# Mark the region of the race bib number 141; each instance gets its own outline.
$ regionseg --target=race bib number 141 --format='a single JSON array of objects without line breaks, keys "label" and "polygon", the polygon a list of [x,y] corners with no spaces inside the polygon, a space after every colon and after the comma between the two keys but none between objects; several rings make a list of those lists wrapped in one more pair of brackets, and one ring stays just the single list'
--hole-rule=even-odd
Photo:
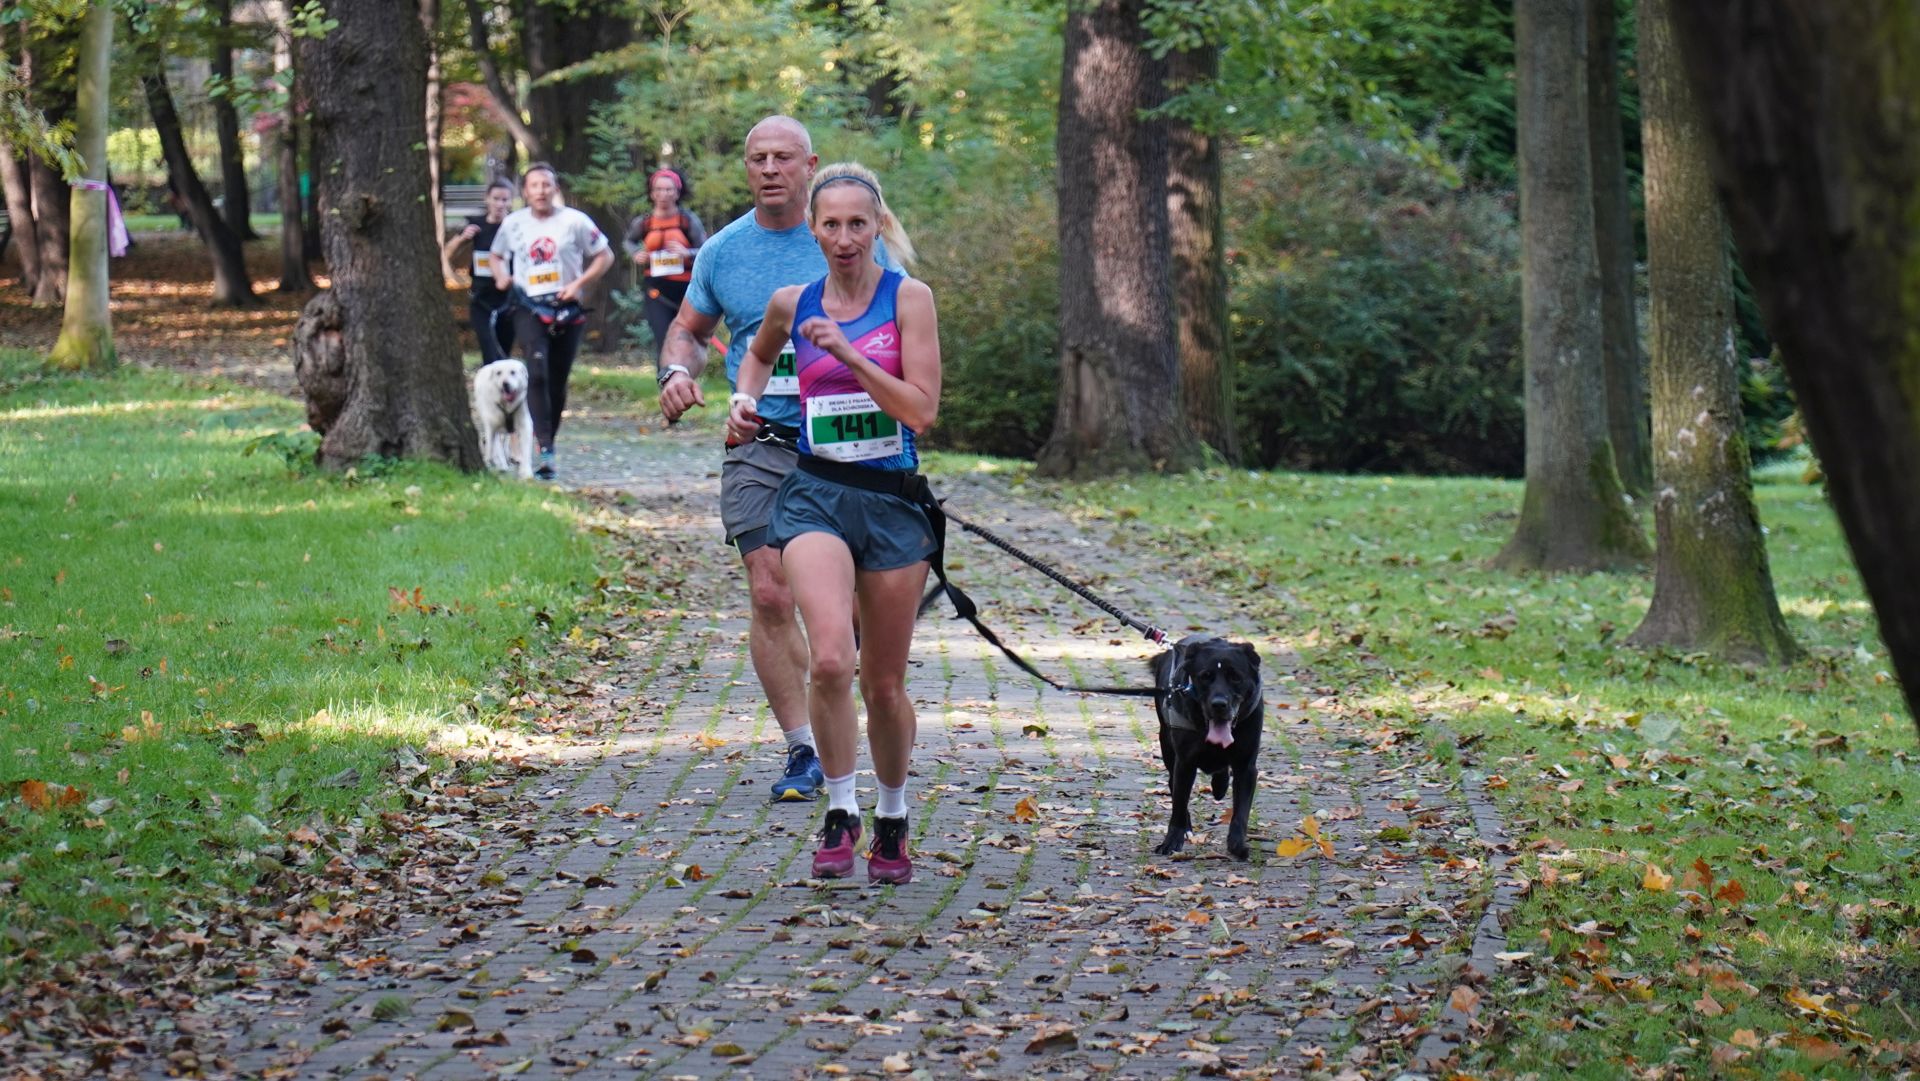
[{"label": "race bib number 141", "polygon": [[864,393],[852,393],[811,398],[807,400],[807,431],[811,452],[817,457],[844,462],[866,461],[894,456],[903,452],[903,443],[899,423],[879,409],[870,396]]}]

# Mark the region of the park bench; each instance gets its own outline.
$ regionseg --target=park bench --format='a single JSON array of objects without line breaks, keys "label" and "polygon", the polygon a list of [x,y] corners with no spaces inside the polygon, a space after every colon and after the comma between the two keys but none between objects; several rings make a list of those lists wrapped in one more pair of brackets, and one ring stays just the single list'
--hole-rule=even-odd
[{"label": "park bench", "polygon": [[447,184],[442,186],[442,200],[444,217],[450,223],[463,222],[470,217],[484,214],[487,185],[481,184]]}]

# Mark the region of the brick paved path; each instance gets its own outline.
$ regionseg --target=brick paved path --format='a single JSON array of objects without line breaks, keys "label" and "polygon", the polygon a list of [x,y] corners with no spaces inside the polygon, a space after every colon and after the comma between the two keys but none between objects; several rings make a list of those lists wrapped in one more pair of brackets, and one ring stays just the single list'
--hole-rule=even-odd
[{"label": "brick paved path", "polygon": [[[1413,751],[1323,717],[1284,647],[1201,581],[1180,581],[1164,555],[1020,498],[989,477],[946,478],[937,486],[982,525],[999,526],[1126,607],[1175,630],[1202,627],[1254,640],[1266,658],[1269,713],[1250,864],[1225,859],[1223,826],[1196,836],[1178,860],[1152,855],[1168,811],[1150,703],[1042,691],[945,615],[921,622],[910,681],[921,721],[911,808],[917,881],[897,889],[807,880],[820,806],[766,802],[782,746],[746,660],[744,589],[716,536],[717,448],[687,432],[634,436],[576,425],[565,480],[604,491],[647,553],[630,581],[671,581],[664,608],[641,596],[586,629],[591,695],[551,698],[552,726],[574,736],[550,745],[471,856],[470,890],[384,946],[388,963],[279,990],[280,999],[232,1050],[243,1074],[312,1077],[632,1077],[993,1076],[1392,1076],[1438,1008],[1435,979],[1473,927],[1483,878],[1470,817],[1442,769]],[[949,560],[992,624],[1055,672],[1094,682],[1137,682],[1151,648],[989,547],[961,537]],[[1313,811],[1337,854],[1281,858],[1274,849]],[[862,806],[875,799],[862,750]],[[1196,821],[1217,816],[1201,795]]]}]

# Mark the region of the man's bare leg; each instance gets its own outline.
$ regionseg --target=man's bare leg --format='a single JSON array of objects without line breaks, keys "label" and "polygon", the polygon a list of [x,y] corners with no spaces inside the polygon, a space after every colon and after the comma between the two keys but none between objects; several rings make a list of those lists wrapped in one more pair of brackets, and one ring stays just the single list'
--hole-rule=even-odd
[{"label": "man's bare leg", "polygon": [[750,654],[754,669],[766,694],[770,708],[784,733],[808,724],[806,696],[807,648],[804,634],[796,614],[792,594],[784,576],[780,550],[762,546],[745,555],[751,595]]}]

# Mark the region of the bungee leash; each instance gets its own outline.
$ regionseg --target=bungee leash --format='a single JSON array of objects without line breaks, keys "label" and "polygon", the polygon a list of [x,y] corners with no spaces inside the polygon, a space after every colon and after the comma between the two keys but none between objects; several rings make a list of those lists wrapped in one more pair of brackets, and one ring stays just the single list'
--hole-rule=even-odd
[{"label": "bungee leash", "polygon": [[866,469],[802,453],[795,468],[818,477],[860,489],[897,496],[919,507],[927,516],[936,547],[928,560],[936,583],[921,601],[917,615],[924,615],[943,594],[953,604],[957,617],[968,621],[979,634],[1018,668],[1056,690],[1075,693],[1092,693],[1138,697],[1165,697],[1156,687],[1084,686],[1062,684],[1045,674],[1002,642],[979,618],[977,604],[948,578],[944,565],[948,519],[1030,565],[1157,644],[1164,644],[1167,635],[1157,627],[1141,622],[1052,567],[987,530],[948,514],[924,475],[918,473]]},{"label": "bungee leash", "polygon": [[948,513],[922,478],[921,485],[925,497],[917,500],[926,512],[933,527],[938,548],[931,558],[931,568],[938,582],[921,603],[919,612],[923,615],[943,593],[955,607],[956,617],[967,620],[980,635],[1020,669],[1049,686],[1062,692],[1091,693],[1138,697],[1162,697],[1162,692],[1156,687],[1088,686],[1062,684],[1046,675],[1002,642],[994,632],[979,620],[977,606],[967,594],[949,580],[944,567],[945,524],[949,520],[1020,560],[1104,611],[1156,644],[1164,644],[1167,635],[1158,628],[1133,618],[1120,609],[1049,565],[988,530]]}]

